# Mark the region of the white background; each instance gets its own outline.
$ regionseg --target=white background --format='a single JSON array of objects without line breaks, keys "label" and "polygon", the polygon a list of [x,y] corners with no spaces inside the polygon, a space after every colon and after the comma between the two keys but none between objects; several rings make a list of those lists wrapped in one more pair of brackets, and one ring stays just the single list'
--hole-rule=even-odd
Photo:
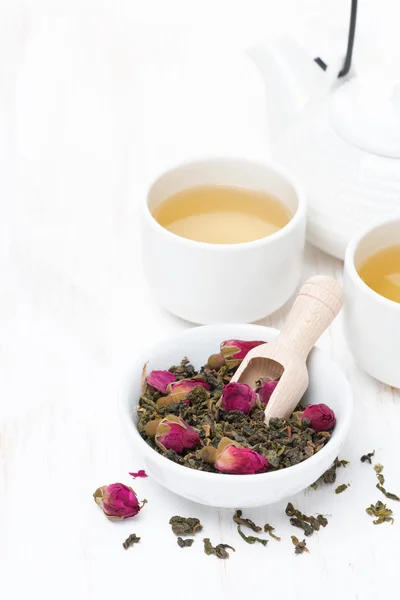
[{"label": "white background", "polygon": [[[109,523],[92,501],[92,492],[100,485],[118,481],[131,484],[127,471],[141,469],[140,460],[122,437],[116,413],[117,387],[137,352],[166,334],[190,325],[162,312],[148,293],[141,274],[137,212],[150,178],[164,166],[195,155],[225,152],[268,158],[267,129],[264,112],[264,87],[243,49],[262,38],[287,34],[327,61],[344,52],[350,3],[346,0],[164,0],[89,2],[17,0],[0,4],[0,595],[8,600],[28,598],[92,600],[114,597],[189,598],[329,598],[372,600],[387,597],[397,584],[400,519],[393,525],[373,526],[364,508],[380,498],[372,469],[359,463],[359,455],[374,448],[385,467],[388,489],[400,493],[398,432],[400,394],[360,373],[345,347],[340,318],[320,342],[346,372],[353,389],[356,407],[354,427],[342,455],[352,463],[338,474],[338,483],[351,482],[350,490],[337,497],[331,488],[305,492],[291,500],[306,512],[331,513],[329,526],[309,540],[310,555],[294,556],[283,503],[246,512],[259,523],[271,522],[283,542],[270,541],[267,547],[246,545],[237,535],[229,511],[201,507],[176,497],[148,479],[131,482],[138,495],[150,501],[141,514],[130,522]],[[359,73],[399,69],[398,15],[395,0],[361,1],[354,62]],[[201,533],[191,549],[179,549],[167,521],[176,513],[202,518],[205,536],[234,545],[238,551],[227,562],[203,555]],[[320,272],[341,277],[342,264],[309,247],[303,276]],[[141,544],[125,552],[120,543],[133,531],[142,536]],[[280,326],[287,308],[263,322]],[[231,293],[228,284],[220,293]],[[177,264],[174,278],[181,277]]]}]

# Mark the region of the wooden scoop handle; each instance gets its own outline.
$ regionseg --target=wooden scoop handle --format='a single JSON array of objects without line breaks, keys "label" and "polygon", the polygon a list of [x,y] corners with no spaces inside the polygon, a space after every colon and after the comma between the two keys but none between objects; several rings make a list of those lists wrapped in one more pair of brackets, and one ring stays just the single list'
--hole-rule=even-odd
[{"label": "wooden scoop handle", "polygon": [[278,338],[277,342],[281,348],[286,350],[288,359],[295,356],[305,360],[315,343],[337,315],[342,307],[342,288],[338,281],[326,276],[314,276],[307,280],[301,288]]}]

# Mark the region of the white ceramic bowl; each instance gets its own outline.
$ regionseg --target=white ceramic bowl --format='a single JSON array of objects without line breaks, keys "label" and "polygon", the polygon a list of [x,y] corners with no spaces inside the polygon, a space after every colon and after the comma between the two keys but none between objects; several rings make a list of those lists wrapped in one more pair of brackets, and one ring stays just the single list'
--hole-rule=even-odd
[{"label": "white ceramic bowl", "polygon": [[352,394],[347,380],[336,364],[320,349],[313,349],[308,360],[310,376],[310,385],[305,397],[305,403],[325,403],[335,411],[337,422],[331,439],[325,447],[309,459],[292,467],[269,473],[253,475],[230,475],[201,472],[176,464],[154,451],[141,437],[136,427],[137,418],[136,407],[140,394],[143,363],[147,362],[148,373],[153,369],[165,369],[179,362],[186,355],[197,368],[205,363],[209,355],[218,351],[220,342],[227,339],[262,340],[268,341],[276,337],[278,330],[255,325],[221,324],[188,329],[160,343],[138,360],[132,369],[123,387],[120,399],[120,410],[122,425],[135,452],[141,454],[142,464],[150,476],[163,486],[179,495],[196,502],[217,507],[238,508],[266,505],[290,496],[304,489],[315,481],[329,468],[340,451],[349,429],[352,413]]}]

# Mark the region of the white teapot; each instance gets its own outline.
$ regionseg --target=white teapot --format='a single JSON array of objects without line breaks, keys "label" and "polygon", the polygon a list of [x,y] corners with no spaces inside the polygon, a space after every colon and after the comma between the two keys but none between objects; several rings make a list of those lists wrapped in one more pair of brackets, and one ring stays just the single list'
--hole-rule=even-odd
[{"label": "white teapot", "polygon": [[260,69],[266,83],[272,153],[274,159],[288,168],[302,184],[306,192],[308,204],[308,238],[311,243],[333,256],[343,259],[346,245],[358,229],[400,212],[400,83],[382,79],[357,77],[351,73],[338,79],[340,64],[328,67],[325,71],[294,42],[287,40],[280,40],[273,43],[252,48],[249,53]]}]

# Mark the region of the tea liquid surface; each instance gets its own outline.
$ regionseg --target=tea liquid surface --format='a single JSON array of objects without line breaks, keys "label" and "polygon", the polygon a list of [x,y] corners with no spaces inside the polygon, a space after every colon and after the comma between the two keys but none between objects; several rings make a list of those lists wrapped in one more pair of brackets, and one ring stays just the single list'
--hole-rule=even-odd
[{"label": "tea liquid surface", "polygon": [[292,216],[288,208],[274,196],[261,191],[238,187],[206,185],[188,188],[169,197],[153,210],[153,215],[159,224],[176,235],[196,241],[217,244],[233,244],[253,241],[270,235],[282,228],[289,222]]},{"label": "tea liquid surface", "polygon": [[368,286],[380,295],[400,304],[400,245],[396,245],[381,250],[369,257],[361,266],[358,270],[359,275]]}]

